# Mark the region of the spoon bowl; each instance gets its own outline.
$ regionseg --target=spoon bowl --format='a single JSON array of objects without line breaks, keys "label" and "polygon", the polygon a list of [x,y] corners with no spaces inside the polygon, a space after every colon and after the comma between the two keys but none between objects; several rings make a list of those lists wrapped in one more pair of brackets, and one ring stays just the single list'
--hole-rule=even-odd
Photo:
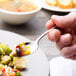
[{"label": "spoon bowl", "polygon": [[38,49],[40,40],[45,36],[47,35],[49,31],[52,31],[55,27],[51,28],[50,30],[46,31],[34,41],[24,43],[26,44],[24,45],[29,45],[30,47],[31,54],[36,52]]},{"label": "spoon bowl", "polygon": [[[51,32],[53,28],[56,28],[54,27],[49,30],[45,32],[34,41],[29,42],[25,42],[25,45],[30,47],[30,51],[31,53],[27,55],[29,55],[35,53],[38,49],[40,40],[45,36],[47,35],[50,30]],[[15,51],[17,51],[16,48],[15,48],[10,55],[13,55],[18,54],[18,52]],[[24,56],[26,56],[25,54]],[[18,51],[19,51],[19,50],[18,49]],[[19,53],[20,54],[20,51]]]}]

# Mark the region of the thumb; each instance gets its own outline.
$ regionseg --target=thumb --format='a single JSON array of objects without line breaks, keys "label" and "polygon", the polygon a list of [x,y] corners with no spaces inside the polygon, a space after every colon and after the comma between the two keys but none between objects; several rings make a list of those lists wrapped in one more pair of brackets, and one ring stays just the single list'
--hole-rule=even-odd
[{"label": "thumb", "polygon": [[59,28],[63,29],[68,28],[72,28],[75,24],[74,25],[76,16],[74,13],[70,13],[70,14],[63,16],[61,16],[53,15],[51,19],[54,24]]}]

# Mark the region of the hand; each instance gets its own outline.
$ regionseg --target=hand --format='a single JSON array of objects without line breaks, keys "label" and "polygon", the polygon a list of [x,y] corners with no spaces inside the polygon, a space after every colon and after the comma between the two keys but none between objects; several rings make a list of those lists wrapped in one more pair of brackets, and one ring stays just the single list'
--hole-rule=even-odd
[{"label": "hand", "polygon": [[46,27],[48,30],[55,26],[56,26],[56,28],[49,32],[48,35],[49,40],[54,41],[52,42],[56,42],[56,45],[57,47],[60,51],[61,55],[65,57],[66,58],[74,60],[76,60],[76,13],[74,12],[73,12],[69,14],[64,16],[58,16],[54,15],[50,18],[52,19],[47,22]]}]

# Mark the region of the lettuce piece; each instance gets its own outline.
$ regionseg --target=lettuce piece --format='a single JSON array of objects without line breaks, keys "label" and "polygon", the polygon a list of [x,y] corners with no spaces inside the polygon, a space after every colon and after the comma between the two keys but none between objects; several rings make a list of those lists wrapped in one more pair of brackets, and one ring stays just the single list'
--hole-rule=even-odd
[{"label": "lettuce piece", "polygon": [[2,56],[4,54],[2,50],[4,49],[0,48],[0,56]]},{"label": "lettuce piece", "polygon": [[7,64],[11,61],[11,57],[6,55],[5,56],[1,56],[1,63],[3,64]]},{"label": "lettuce piece", "polygon": [[22,70],[20,69],[25,69],[27,65],[27,62],[25,58],[23,57],[14,57],[13,60],[13,65],[17,67],[15,68]]},{"label": "lettuce piece", "polygon": [[[7,46],[9,45],[4,44],[0,44],[0,50],[1,48],[0,55],[7,54],[5,55],[9,55],[11,52],[11,51],[9,47]],[[3,50],[4,53],[2,53]]]},{"label": "lettuce piece", "polygon": [[22,76],[21,72],[15,72],[15,75],[18,76]]}]

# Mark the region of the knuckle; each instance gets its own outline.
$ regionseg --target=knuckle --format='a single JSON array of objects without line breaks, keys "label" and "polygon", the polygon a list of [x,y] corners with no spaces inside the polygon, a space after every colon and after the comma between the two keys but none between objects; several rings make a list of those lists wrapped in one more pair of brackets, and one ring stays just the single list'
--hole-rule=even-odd
[{"label": "knuckle", "polygon": [[72,52],[69,51],[67,47],[65,49],[64,47],[61,51],[61,55],[68,58],[70,56],[72,56]]}]

